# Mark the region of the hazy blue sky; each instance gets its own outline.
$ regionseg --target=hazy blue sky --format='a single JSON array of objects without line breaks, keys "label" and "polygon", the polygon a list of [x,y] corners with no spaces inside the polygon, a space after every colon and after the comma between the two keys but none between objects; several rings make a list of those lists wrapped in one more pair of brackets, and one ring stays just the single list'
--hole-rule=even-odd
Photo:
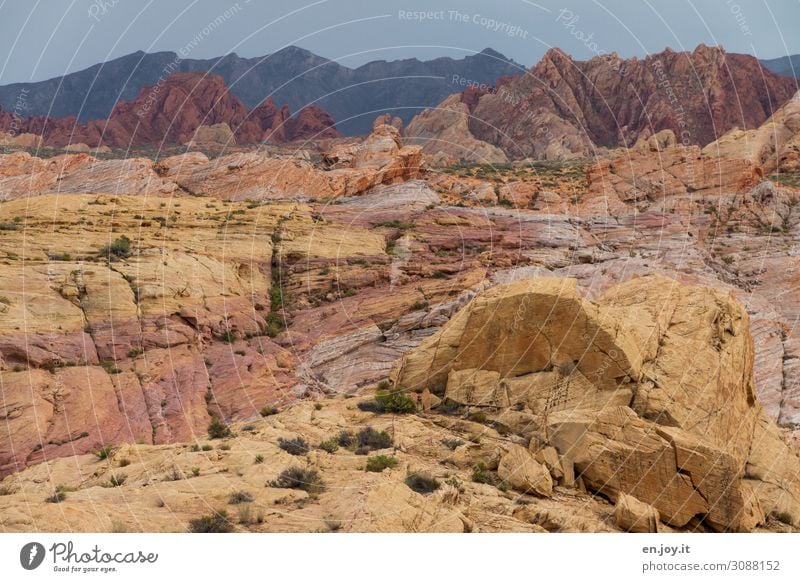
[{"label": "hazy blue sky", "polygon": [[[730,52],[747,52],[766,59],[800,52],[800,0],[537,0],[283,0],[279,1],[139,0],[0,0],[0,84],[49,78],[138,50],[177,50],[191,45],[185,57],[208,58],[235,51],[242,56],[260,56],[294,44],[348,65],[358,65],[371,60],[410,57],[461,56],[491,47],[530,67],[551,46],[559,46],[577,58],[589,58],[595,53],[616,51],[623,56],[640,56],[666,48],[693,49],[698,43],[721,44]],[[421,22],[408,14],[419,10],[442,11]]]}]

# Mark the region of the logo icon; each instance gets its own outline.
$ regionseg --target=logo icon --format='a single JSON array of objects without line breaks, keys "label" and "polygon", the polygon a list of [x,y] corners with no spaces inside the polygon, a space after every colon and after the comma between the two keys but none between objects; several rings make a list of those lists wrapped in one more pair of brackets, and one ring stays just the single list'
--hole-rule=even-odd
[{"label": "logo icon", "polygon": [[45,557],[45,549],[43,545],[37,542],[30,542],[23,546],[20,552],[20,562],[23,568],[27,570],[33,570],[39,567],[42,563]]}]

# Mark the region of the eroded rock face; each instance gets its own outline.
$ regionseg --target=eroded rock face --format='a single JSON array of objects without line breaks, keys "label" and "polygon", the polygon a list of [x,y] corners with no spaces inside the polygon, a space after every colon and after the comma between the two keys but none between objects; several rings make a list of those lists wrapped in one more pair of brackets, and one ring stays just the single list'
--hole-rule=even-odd
[{"label": "eroded rock face", "polygon": [[701,45],[691,53],[668,50],[642,59],[621,59],[613,54],[587,61],[576,61],[559,49],[552,49],[528,73],[499,84],[496,90],[481,97],[474,107],[469,127],[475,137],[500,147],[512,158],[547,157],[549,148],[556,147],[566,153],[596,154],[593,145],[607,147],[632,146],[639,140],[661,130],[672,130],[681,142],[704,146],[734,127],[757,128],[794,94],[797,88],[793,79],[776,75],[764,69],[754,57],[727,53],[721,48]]},{"label": "eroded rock face", "polygon": [[760,127],[747,130],[735,128],[704,148],[703,152],[710,156],[729,158],[740,158],[749,160],[763,167],[765,171],[797,172],[800,168],[800,93],[798,93]]},{"label": "eroded rock face", "polygon": [[697,286],[685,286],[661,276],[646,276],[612,288],[594,302],[578,296],[574,279],[525,279],[485,291],[438,332],[408,354],[392,372],[396,386],[419,391],[427,388],[456,402],[499,415],[523,414],[533,442],[548,444],[556,448],[565,474],[562,483],[579,482],[613,500],[626,493],[655,508],[665,523],[682,528],[696,518],[717,531],[749,531],[771,514],[787,513],[795,518],[800,512],[800,458],[783,441],[778,430],[756,400],[753,379],[753,347],[748,314],[729,294]]},{"label": "eroded rock face", "polygon": [[452,95],[434,109],[429,109],[415,117],[406,129],[405,135],[409,143],[422,146],[424,153],[434,159],[437,165],[448,165],[457,161],[485,164],[507,163],[508,159],[503,151],[488,143],[474,138],[468,126],[470,112],[467,105],[461,101],[461,95]]}]

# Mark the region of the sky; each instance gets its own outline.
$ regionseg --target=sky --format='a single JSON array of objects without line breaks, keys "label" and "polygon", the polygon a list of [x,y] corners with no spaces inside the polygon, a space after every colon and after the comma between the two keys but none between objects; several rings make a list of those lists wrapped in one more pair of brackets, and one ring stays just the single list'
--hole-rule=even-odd
[{"label": "sky", "polygon": [[531,66],[553,45],[580,59],[615,52],[624,57],[641,56],[670,47],[676,50],[691,50],[701,43],[724,46],[728,52],[750,53],[762,59],[800,53],[800,0],[413,0],[168,0],[0,0],[0,84],[41,80],[69,73],[136,51],[186,51],[182,58],[211,58],[234,52],[243,57],[263,56],[294,44],[351,67],[371,61],[416,57],[426,59],[441,56],[463,57],[490,47],[526,66]]}]

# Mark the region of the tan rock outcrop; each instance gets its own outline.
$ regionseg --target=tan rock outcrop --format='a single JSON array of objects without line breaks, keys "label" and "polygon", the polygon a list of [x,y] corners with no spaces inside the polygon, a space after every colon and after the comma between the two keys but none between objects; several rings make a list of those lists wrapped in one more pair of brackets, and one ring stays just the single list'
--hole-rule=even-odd
[{"label": "tan rock outcrop", "polygon": [[405,131],[406,138],[409,143],[421,146],[425,154],[439,161],[436,165],[445,166],[457,161],[485,164],[507,163],[508,159],[504,152],[496,146],[477,139],[471,133],[468,125],[470,114],[468,106],[461,101],[461,96],[457,94],[449,97],[434,109],[427,109],[418,115],[410,122]]},{"label": "tan rock outcrop", "polygon": [[748,317],[742,306],[723,293],[698,286],[686,286],[662,277],[648,275],[610,289],[596,303],[578,296],[574,281],[562,279],[525,279],[490,289],[474,299],[470,305],[403,359],[391,374],[396,386],[414,390],[430,389],[463,404],[483,405],[489,412],[511,406],[528,414],[534,440],[557,448],[566,483],[579,482],[615,501],[625,493],[653,506],[665,523],[682,528],[698,515],[707,526],[719,531],[749,531],[775,511],[795,517],[800,510],[800,458],[780,437],[780,433],[756,400],[753,381],[753,349]]},{"label": "tan rock outcrop", "polygon": [[703,149],[704,154],[714,157],[746,159],[761,166],[768,172],[776,171],[795,172],[800,170],[800,91],[777,111],[760,127],[744,131],[738,128],[733,129]]},{"label": "tan rock outcrop", "polygon": [[550,497],[553,493],[553,481],[547,468],[534,459],[527,449],[519,445],[512,445],[509,451],[501,458],[498,468],[498,476],[514,489],[523,493],[528,493],[543,497]]},{"label": "tan rock outcrop", "polygon": [[639,533],[658,533],[659,512],[653,507],[640,501],[631,495],[624,494],[620,494],[615,507],[614,516],[616,524],[624,531]]}]

